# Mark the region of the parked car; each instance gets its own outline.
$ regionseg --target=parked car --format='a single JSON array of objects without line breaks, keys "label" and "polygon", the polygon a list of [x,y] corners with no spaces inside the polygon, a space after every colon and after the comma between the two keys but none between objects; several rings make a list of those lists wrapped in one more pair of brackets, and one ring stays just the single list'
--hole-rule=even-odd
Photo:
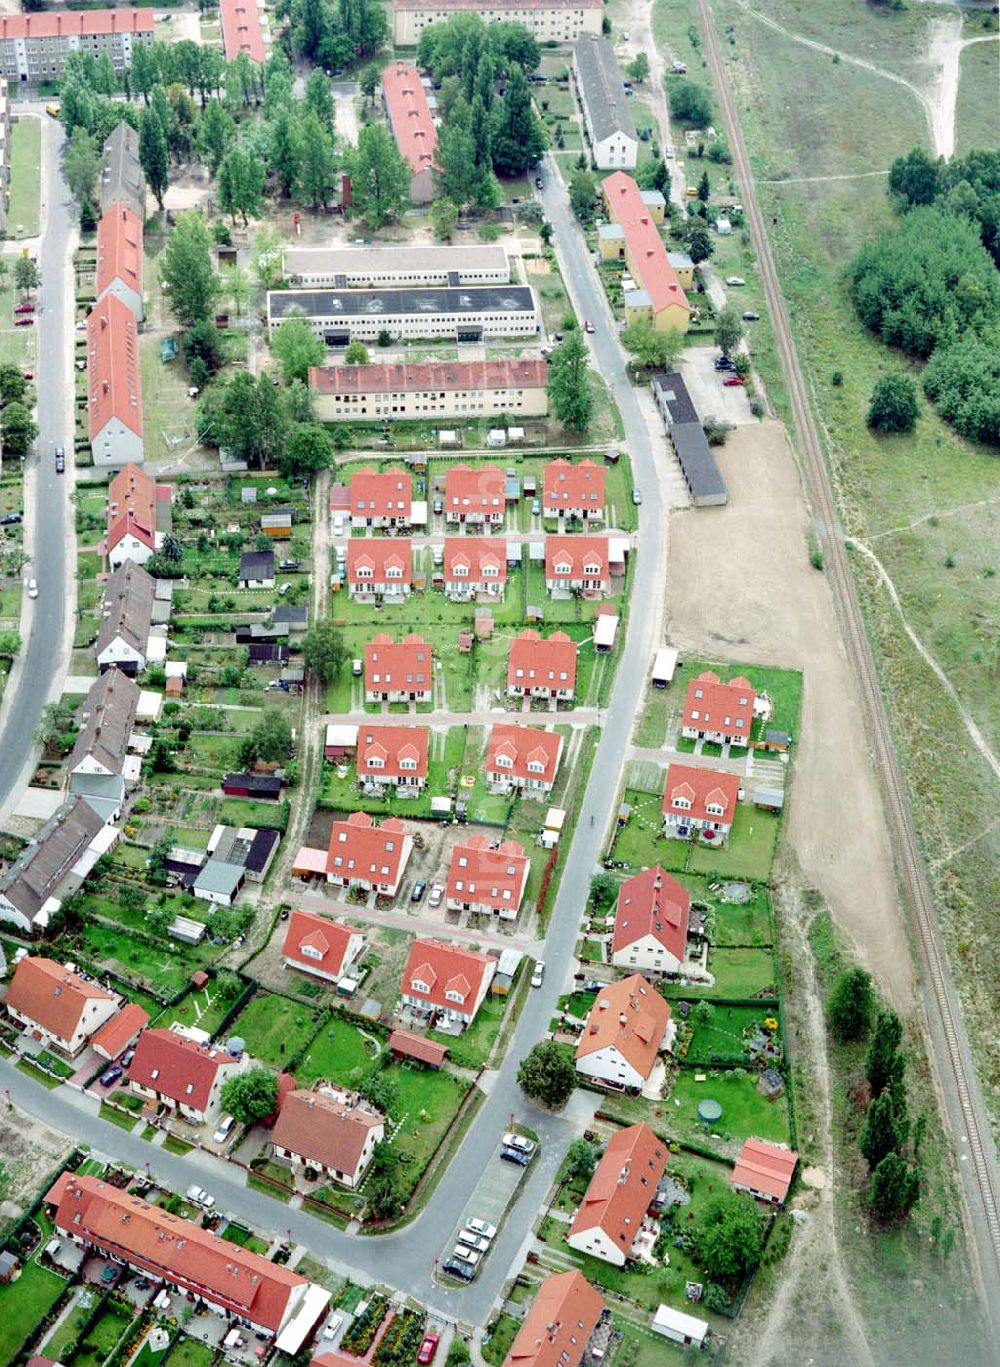
[{"label": "parked car", "polygon": [[742,319],[745,321],[759,321],[761,316],[759,312],[752,310],[747,310],[742,313]]},{"label": "parked car", "polygon": [[280,912],[279,919],[282,921],[286,921],[290,918],[290,913],[289,908],[283,907]]},{"label": "parked car", "polygon": [[14,310],[14,314],[21,315],[32,314],[35,310],[35,305],[29,301],[16,306]]},{"label": "parked car", "polygon": [[433,1332],[426,1334],[418,1352],[416,1360],[420,1367],[425,1367],[433,1361],[440,1341],[439,1335]]},{"label": "parked car", "polygon": [[279,563],[279,569],[284,572],[293,572],[299,570],[299,561],[295,559],[282,559]]},{"label": "parked car", "polygon": [[23,520],[23,514],[19,512],[11,512],[0,517],[0,526],[9,526],[21,524]]},{"label": "parked car", "polygon": [[221,1119],[220,1122],[213,1135],[213,1142],[220,1144],[225,1143],[232,1131],[236,1123],[235,1116],[226,1113]]},{"label": "parked car", "polygon": [[744,385],[744,378],[736,374],[729,374],[724,377],[723,383],[724,387],[738,387]]},{"label": "parked car", "polygon": [[359,658],[352,658],[352,675],[355,677],[361,677],[364,671],[363,660]]},{"label": "parked car", "polygon": [[120,1063],[123,1070],[128,1069],[135,1055],[135,1049],[129,1047],[121,1057]]},{"label": "parked car", "polygon": [[15,319],[15,326],[20,327],[26,327],[33,326],[35,321],[34,316],[20,316]]},{"label": "parked car", "polygon": [[293,586],[290,582],[286,581],[280,585],[277,591],[279,596],[285,596]]},{"label": "parked car", "polygon": [[597,331],[594,325],[589,319],[584,321],[584,331],[589,334],[593,334]]},{"label": "parked car", "polygon": [[214,1197],[209,1194],[206,1190],[196,1185],[192,1185],[187,1189],[186,1196],[189,1201],[206,1209],[210,1209],[215,1203]]},{"label": "parked car", "polygon": [[728,356],[721,356],[715,359],[714,364],[716,371],[727,371],[735,369],[735,364]]},{"label": "parked car", "polygon": [[414,885],[410,899],[412,903],[419,903],[423,898],[428,884],[423,880],[419,880]]},{"label": "parked car", "polygon": [[38,595],[38,587],[36,579],[30,578],[27,583],[27,592],[30,599],[37,599]]},{"label": "parked car", "polygon": [[583,984],[583,990],[589,992],[598,992],[606,985],[599,980],[591,979],[585,981]]},{"label": "parked car", "polygon": [[110,1087],[123,1076],[123,1069],[119,1064],[114,1064],[103,1073],[100,1079],[101,1086]]},{"label": "parked car", "polygon": [[482,1236],[467,1230],[462,1230],[457,1237],[459,1244],[467,1247],[481,1254],[489,1250],[490,1240]]},{"label": "parked car", "polygon": [[443,514],[443,499],[439,497],[433,500],[433,512],[436,514]]},{"label": "parked car", "polygon": [[632,501],[634,505],[639,506],[642,504],[642,492],[637,488],[633,488],[632,493]]},{"label": "parked car", "polygon": [[541,986],[544,978],[545,968],[544,961],[538,960],[535,963],[531,978],[531,986],[536,988]]},{"label": "parked car", "polygon": [[428,898],[428,907],[437,907],[441,902],[443,898],[445,890],[444,886],[439,883],[434,883],[431,888]]},{"label": "parked car", "polygon": [[63,447],[59,446],[55,448],[54,456],[56,473],[61,474],[65,472],[65,453]]},{"label": "parked car", "polygon": [[481,1260],[482,1254],[462,1244],[457,1244],[453,1250],[452,1256],[467,1263],[474,1269]]},{"label": "parked car", "polygon": [[334,1313],[323,1327],[322,1334],[324,1338],[331,1339],[335,1336],[340,1327],[343,1322],[343,1315],[339,1313]]},{"label": "parked car", "polygon": [[466,1228],[474,1233],[479,1234],[488,1239],[492,1239],[496,1236],[497,1228],[491,1224],[477,1217],[472,1217],[466,1221]]},{"label": "parked car", "polygon": [[536,1147],[534,1142],[526,1137],[513,1132],[506,1132],[503,1137],[503,1142],[504,1146],[524,1152],[533,1153]]},{"label": "parked car", "polygon": [[735,275],[727,277],[725,282],[728,286],[735,287],[744,286],[746,282],[744,278]]},{"label": "parked car", "polygon": [[443,1265],[443,1270],[450,1275],[470,1283],[474,1278],[476,1273],[475,1267],[463,1259],[452,1256]]},{"label": "parked car", "polygon": [[540,176],[535,176],[535,186],[537,190],[541,191],[544,186],[543,178]]},{"label": "parked car", "polygon": [[531,506],[531,514],[538,517],[541,513],[541,501],[537,498],[533,498]]}]

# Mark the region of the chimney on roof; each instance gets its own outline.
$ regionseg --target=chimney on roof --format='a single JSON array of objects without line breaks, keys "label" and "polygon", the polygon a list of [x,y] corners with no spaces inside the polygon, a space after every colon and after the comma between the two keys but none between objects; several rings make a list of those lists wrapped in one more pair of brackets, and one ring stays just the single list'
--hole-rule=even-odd
[{"label": "chimney on roof", "polygon": [[619,1022],[622,1027],[627,1027],[628,1019],[625,1013],[621,1013],[619,1016]]}]

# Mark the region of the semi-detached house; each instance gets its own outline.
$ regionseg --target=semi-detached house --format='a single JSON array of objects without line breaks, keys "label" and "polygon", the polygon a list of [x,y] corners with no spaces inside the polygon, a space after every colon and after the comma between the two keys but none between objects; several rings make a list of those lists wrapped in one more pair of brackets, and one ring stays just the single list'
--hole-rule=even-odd
[{"label": "semi-detached house", "polygon": [[[412,514],[412,477],[409,472],[396,469],[378,473],[368,466],[352,474],[349,489],[351,524],[354,529],[404,528],[409,526]],[[346,369],[358,370],[362,367],[348,367]]]},{"label": "semi-detached house", "polygon": [[504,1361],[503,1367],[580,1367],[590,1339],[605,1309],[604,1299],[578,1270],[549,1275],[540,1284]]},{"label": "semi-detached house", "polygon": [[474,469],[464,464],[458,464],[448,469],[445,480],[444,510],[446,522],[464,525],[481,525],[485,527],[499,527],[503,524],[506,500],[504,471],[498,466],[492,465]]},{"label": "semi-detached house", "polygon": [[127,792],[139,783],[142,762],[138,755],[129,753],[141,692],[133,680],[120,670],[112,669],[98,676],[90,688],[81,718],[76,740],[66,764],[66,782],[68,791],[83,798],[105,822],[115,821],[120,816]]},{"label": "semi-detached house", "polygon": [[401,1001],[427,1020],[435,1020],[439,1026],[454,1030],[464,1028],[472,1023],[488,991],[496,970],[497,959],[454,945],[430,938],[413,940],[402,978],[401,987]]},{"label": "semi-detached house", "polygon": [[611,589],[610,551],[608,537],[550,535],[545,538],[545,578],[548,591],[579,592],[591,596],[607,595]]},{"label": "semi-detached house", "polygon": [[461,602],[477,599],[503,600],[507,576],[506,549],[500,539],[472,537],[447,537],[444,544],[443,571],[444,590],[449,599]]},{"label": "semi-detached house", "polygon": [[128,463],[114,475],[109,484],[105,549],[111,569],[116,569],[127,560],[142,564],[155,554],[170,526],[170,485],[157,485],[154,479],[134,463]]},{"label": "semi-detached house", "polygon": [[53,1047],[70,1058],[77,1055],[91,1037],[117,1013],[119,998],[49,958],[27,956],[17,966],[5,1000],[8,1015],[47,1048]]},{"label": "semi-detached house", "polygon": [[671,1047],[675,1031],[668,1003],[640,973],[602,987],[589,1013],[576,1050],[576,1070],[592,1081],[619,1090],[640,1090],[649,1080],[661,1051]]},{"label": "semi-detached house", "polygon": [[412,589],[413,569],[412,545],[408,539],[353,538],[347,545],[347,583],[352,600],[366,602],[379,598],[402,603],[408,598]]},{"label": "semi-detached house", "polygon": [[354,812],[344,820],[335,820],[332,825],[326,860],[326,881],[345,888],[358,887],[367,892],[374,892],[395,897],[414,843],[402,821],[392,817],[385,818],[379,826],[368,813]]},{"label": "semi-detached house", "polygon": [[144,456],[144,431],[136,317],[129,306],[116,294],[109,291],[92,309],[87,320],[88,430],[94,466],[105,468],[118,468],[130,462],[142,464]]},{"label": "semi-detached house", "polygon": [[446,898],[448,909],[496,916],[503,920],[515,920],[518,914],[530,870],[530,861],[518,841],[504,840],[493,846],[486,835],[475,834],[453,847],[447,880]]},{"label": "semi-detached house", "polygon": [[423,702],[431,700],[433,684],[432,667],[432,645],[415,633],[408,634],[401,642],[395,642],[387,635],[379,633],[365,647],[364,673],[366,702]]},{"label": "semi-detached house", "polygon": [[130,1089],[137,1095],[175,1113],[195,1124],[204,1124],[217,1118],[221,1109],[221,1094],[225,1082],[250,1065],[247,1056],[236,1057],[219,1046],[200,1043],[170,1029],[155,1028],[144,1030],[139,1036],[128,1077]]},{"label": "semi-detached house", "polygon": [[362,723],[358,728],[356,756],[357,780],[368,790],[375,789],[381,792],[390,786],[394,787],[397,796],[417,796],[427,784],[429,757],[429,730],[423,726],[381,725]]},{"label": "semi-detached house", "polygon": [[76,891],[101,856],[113,848],[119,837],[115,828],[108,825],[83,798],[74,795],[62,804],[10,866],[0,876],[0,921],[7,922],[27,936],[45,928],[67,895]]},{"label": "semi-detached house", "polygon": [[300,1171],[308,1167],[319,1170],[338,1185],[354,1190],[360,1185],[378,1143],[385,1138],[385,1122],[382,1116],[353,1102],[347,1095],[331,1088],[322,1088],[318,1091],[292,1090],[283,1095],[271,1138],[275,1158]]},{"label": "semi-detached house", "polygon": [[106,582],[97,637],[94,650],[100,672],[114,666],[130,675],[141,673],[146,664],[155,593],[155,581],[145,570],[130,560],[126,560],[114,572]]},{"label": "semi-detached house", "polygon": [[544,515],[561,519],[576,519],[586,523],[603,521],[605,516],[605,470],[588,458],[574,463],[562,457],[546,463],[543,474],[543,496],[542,503]]},{"label": "semi-detached house", "polygon": [[508,661],[507,686],[508,696],[517,697],[542,698],[551,701],[572,701],[575,695],[578,645],[565,632],[555,631],[546,639],[533,629],[524,629],[512,642]]},{"label": "semi-detached house", "polygon": [[667,1145],[643,1122],[620,1130],[612,1136],[596,1168],[571,1225],[566,1241],[570,1247],[620,1267],[627,1261],[666,1168]]},{"label": "semi-detached house", "polygon": [[557,773],[562,747],[562,736],[557,732],[533,727],[505,724],[493,724],[489,738],[486,763],[486,779],[491,787],[507,792],[517,788],[527,796],[541,797],[551,792]]},{"label": "semi-detached house", "polygon": [[689,682],[686,695],[682,723],[682,734],[685,738],[741,746],[749,744],[754,715],[756,692],[750,682],[742,676],[736,676],[724,684],[716,673],[708,669]]},{"label": "semi-detached house", "polygon": [[715,845],[723,844],[731,831],[740,794],[740,780],[737,774],[680,764],[669,764],[667,771],[662,809],[664,836],[683,839],[697,839]]}]

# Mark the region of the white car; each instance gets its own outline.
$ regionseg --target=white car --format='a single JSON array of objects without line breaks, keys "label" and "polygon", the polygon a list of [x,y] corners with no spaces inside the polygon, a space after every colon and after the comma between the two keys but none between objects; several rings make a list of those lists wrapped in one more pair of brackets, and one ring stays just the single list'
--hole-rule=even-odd
[{"label": "white car", "polygon": [[490,1240],[483,1236],[472,1232],[468,1230],[462,1230],[457,1237],[458,1244],[472,1249],[479,1253],[485,1253],[490,1248]]},{"label": "white car", "polygon": [[462,1244],[459,1244],[454,1248],[452,1256],[460,1261],[467,1263],[469,1266],[474,1267],[481,1261],[482,1254]]},{"label": "white car", "polygon": [[335,1312],[324,1326],[322,1332],[323,1337],[329,1339],[334,1338],[343,1321],[343,1315]]},{"label": "white car", "polygon": [[746,282],[744,278],[737,276],[731,276],[726,278],[726,283],[728,286],[735,287],[744,286]]},{"label": "white car", "polygon": [[535,1143],[529,1139],[513,1132],[504,1133],[503,1140],[503,1146],[527,1154],[532,1154],[535,1150]]},{"label": "white car", "polygon": [[236,1123],[234,1115],[224,1115],[221,1119],[219,1124],[213,1136],[213,1142],[220,1144],[225,1143],[233,1129]]},{"label": "white car", "polygon": [[37,599],[38,595],[38,589],[37,582],[34,578],[30,578],[27,582],[27,594],[30,599]]},{"label": "white car", "polygon": [[487,1239],[492,1239],[496,1236],[497,1228],[488,1222],[476,1217],[467,1220],[466,1225],[467,1229]]},{"label": "white car", "polygon": [[428,907],[436,907],[441,903],[445,891],[444,886],[438,883],[434,883],[431,888],[428,898]]},{"label": "white car", "polygon": [[188,1200],[208,1210],[215,1205],[214,1197],[205,1190],[193,1184],[187,1191],[186,1195]]},{"label": "white car", "polygon": [[543,961],[536,961],[534,967],[531,978],[531,986],[535,988],[540,987],[543,981],[545,969],[545,965]]}]

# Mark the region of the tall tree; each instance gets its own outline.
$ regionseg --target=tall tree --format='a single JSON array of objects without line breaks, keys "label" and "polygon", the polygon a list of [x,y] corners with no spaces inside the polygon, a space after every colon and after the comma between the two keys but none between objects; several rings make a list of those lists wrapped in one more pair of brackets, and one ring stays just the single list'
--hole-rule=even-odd
[{"label": "tall tree", "polygon": [[322,126],[329,134],[333,134],[335,123],[335,107],[329,80],[321,69],[315,67],[310,73],[306,83],[304,101],[306,108],[318,117]]},{"label": "tall tree", "polygon": [[194,209],[179,215],[162,254],[160,273],[162,285],[169,298],[171,310],[182,326],[188,327],[211,316],[217,291],[217,281],[212,267],[211,250],[211,235],[201,214]]},{"label": "tall tree", "polygon": [[0,437],[5,454],[20,457],[26,455],[38,435],[38,427],[34,420],[30,409],[20,402],[11,402],[6,405],[0,414]]},{"label": "tall tree", "polygon": [[866,1037],[871,1027],[875,1006],[870,974],[858,967],[853,967],[840,973],[835,980],[827,1002],[827,1015],[831,1030],[836,1038],[843,1042],[857,1041]]},{"label": "tall tree", "polygon": [[315,335],[305,319],[291,316],[274,331],[271,340],[271,351],[281,364],[286,383],[296,379],[307,381],[309,367],[320,365],[325,357],[325,348],[321,339]]},{"label": "tall tree", "polygon": [[763,1249],[764,1222],[751,1197],[732,1192],[711,1199],[706,1205],[695,1235],[699,1261],[713,1280],[728,1281],[744,1276],[759,1264]]},{"label": "tall tree", "polygon": [[935,160],[920,146],[904,156],[896,159],[890,168],[888,186],[890,194],[898,197],[907,208],[933,203],[940,192],[944,160]]},{"label": "tall tree", "polygon": [[869,1205],[876,1218],[887,1221],[908,1213],[919,1198],[920,1188],[919,1170],[908,1166],[906,1162],[898,1153],[890,1152],[880,1162],[872,1175],[869,1193]]},{"label": "tall tree", "polygon": [[148,107],[150,93],[157,78],[155,63],[148,50],[142,43],[132,48],[130,71],[130,80],[132,91],[136,94],[142,96]]},{"label": "tall tree", "polygon": [[550,358],[548,381],[549,396],[554,416],[570,431],[584,431],[589,425],[593,411],[593,398],[590,386],[586,346],[580,330],[575,327]]},{"label": "tall tree", "polygon": [[291,7],[292,33],[295,51],[310,61],[315,61],[319,54],[321,44],[330,26],[329,8],[326,0],[293,0]]},{"label": "tall tree", "polygon": [[650,319],[640,319],[629,325],[621,335],[622,345],[634,356],[636,365],[649,369],[664,369],[674,364],[684,349],[684,334],[672,329],[658,330]]},{"label": "tall tree", "polygon": [[887,1089],[870,1103],[859,1139],[859,1149],[866,1160],[870,1171],[875,1169],[887,1154],[899,1150],[902,1138],[897,1121],[895,1104]]},{"label": "tall tree", "polygon": [[897,1066],[896,1061],[902,1037],[902,1024],[897,1014],[890,1010],[883,1010],[878,1013],[865,1058],[865,1070],[873,1095],[878,1096],[890,1081]]},{"label": "tall tree", "polygon": [[497,103],[492,152],[494,170],[500,177],[521,175],[538,161],[545,149],[545,140],[541,125],[534,111],[527,79],[522,68],[515,64],[510,71],[504,95]]},{"label": "tall tree", "polygon": [[715,341],[724,356],[731,357],[738,350],[744,334],[742,322],[736,309],[732,306],[727,306],[717,314],[715,333]]},{"label": "tall tree", "polygon": [[905,433],[912,430],[919,415],[919,407],[916,386],[911,377],[898,373],[891,373],[878,379],[873,389],[866,421],[871,430],[894,434]]},{"label": "tall tree", "polygon": [[212,99],[205,107],[198,124],[197,141],[206,165],[213,177],[217,175],[223,159],[235,139],[235,121],[218,99]]},{"label": "tall tree", "polygon": [[168,143],[161,119],[153,109],[149,108],[142,112],[139,131],[139,159],[147,182],[154,195],[161,211],[163,207],[163,197],[169,182]]},{"label": "tall tree", "polygon": [[321,207],[325,209],[334,184],[335,162],[333,137],[316,113],[309,110],[301,120],[300,129],[300,157],[297,172],[296,194],[305,202],[315,208]]},{"label": "tall tree", "polygon": [[439,131],[436,153],[435,188],[438,195],[450,201],[461,210],[474,198],[479,180],[475,155],[475,142],[472,132],[460,123],[442,125]]},{"label": "tall tree", "polygon": [[297,113],[288,108],[280,108],[270,123],[270,167],[276,173],[284,196],[290,196],[298,178],[302,155],[303,140]]},{"label": "tall tree", "polygon": [[284,249],[284,237],[274,226],[267,225],[258,229],[254,238],[251,264],[260,288],[266,290],[273,288],[281,277],[281,266]]},{"label": "tall tree", "polygon": [[576,1074],[572,1053],[568,1047],[549,1038],[536,1044],[520,1062],[517,1072],[518,1084],[527,1096],[553,1109],[562,1108],[573,1092],[576,1082]]},{"label": "tall tree", "polygon": [[302,654],[306,665],[324,684],[335,681],[348,657],[348,651],[340,631],[330,619],[323,619],[307,631],[302,642]]},{"label": "tall tree", "polygon": [[300,424],[295,427],[279,458],[279,470],[284,477],[293,479],[311,475],[330,466],[333,454],[333,441],[326,428],[317,424]]},{"label": "tall tree", "polygon": [[368,226],[377,228],[400,216],[409,202],[410,168],[386,128],[379,124],[369,124],[361,129],[357,146],[348,158],[355,204]]},{"label": "tall tree", "polygon": [[688,252],[694,264],[698,264],[710,258],[714,251],[714,245],[708,230],[702,221],[695,219],[690,222],[686,230],[686,240]]},{"label": "tall tree", "polygon": [[78,203],[82,204],[91,198],[101,163],[101,150],[96,139],[82,127],[78,126],[73,131],[64,153],[64,175],[71,192]]},{"label": "tall tree", "polygon": [[245,459],[249,465],[259,469],[274,463],[281,454],[288,436],[288,420],[280,402],[277,389],[268,375],[262,374],[255,378],[245,371],[237,371],[226,384],[212,421],[212,431],[219,444],[231,450],[237,459]]},{"label": "tall tree", "polygon": [[360,86],[362,94],[369,104],[373,104],[381,84],[381,74],[377,64],[371,63],[362,70],[360,77]]},{"label": "tall tree", "polygon": [[222,1086],[221,1103],[224,1110],[231,1114],[242,1124],[255,1124],[273,1114],[277,1106],[278,1086],[277,1076],[264,1067],[257,1066],[231,1076]]},{"label": "tall tree", "polygon": [[259,217],[262,211],[262,196],[265,174],[264,166],[237,142],[226,154],[219,168],[217,188],[219,206],[232,217],[234,224],[238,215],[242,216],[244,225],[248,224],[250,216]]},{"label": "tall tree", "polygon": [[34,258],[26,255],[21,255],[15,258],[14,271],[14,285],[25,295],[39,287],[41,280],[40,270]]}]

